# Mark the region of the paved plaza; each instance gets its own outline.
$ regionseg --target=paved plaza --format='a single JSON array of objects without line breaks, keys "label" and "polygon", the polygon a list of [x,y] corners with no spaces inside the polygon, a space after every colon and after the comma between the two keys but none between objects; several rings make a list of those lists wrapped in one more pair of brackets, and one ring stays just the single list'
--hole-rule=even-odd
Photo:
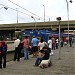
[{"label": "paved plaza", "polygon": [[[29,60],[24,60],[22,57],[20,62],[15,61],[17,62],[12,61],[8,62],[7,63],[7,67],[4,69],[5,68],[1,69],[0,70],[0,75],[75,75],[75,43],[73,47],[65,46],[60,49],[52,50],[54,51],[54,55],[50,57],[52,58],[51,59],[53,64],[51,67],[44,69],[38,68],[40,67],[35,67],[33,66],[36,59],[37,58],[32,58],[31,55]],[[61,50],[60,53],[60,55],[59,54],[59,50]],[[59,55],[60,56],[60,60],[59,57]]]}]

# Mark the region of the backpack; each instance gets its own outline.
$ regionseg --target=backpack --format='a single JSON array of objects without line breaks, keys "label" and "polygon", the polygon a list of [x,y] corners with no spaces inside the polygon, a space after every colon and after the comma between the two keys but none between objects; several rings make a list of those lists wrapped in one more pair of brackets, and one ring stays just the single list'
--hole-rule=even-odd
[{"label": "backpack", "polygon": [[6,52],[7,50],[7,48],[5,42],[1,42],[2,44],[1,43],[1,48],[2,52]]}]

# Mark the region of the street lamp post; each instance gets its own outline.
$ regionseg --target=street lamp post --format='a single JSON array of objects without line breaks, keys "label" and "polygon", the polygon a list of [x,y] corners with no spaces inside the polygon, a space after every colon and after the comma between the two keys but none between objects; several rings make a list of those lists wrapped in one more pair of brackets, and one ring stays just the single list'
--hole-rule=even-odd
[{"label": "street lamp post", "polygon": [[43,5],[44,7],[44,23],[45,21],[45,5]]},{"label": "street lamp post", "polygon": [[1,7],[0,10],[3,8],[6,10],[9,8],[5,7]]},{"label": "street lamp post", "polygon": [[9,8],[5,7],[1,7],[0,10],[3,8],[7,10]]},{"label": "street lamp post", "polygon": [[56,18],[59,24],[59,59],[61,59],[61,43],[60,40],[61,42],[60,37],[60,25],[61,17],[58,17]]},{"label": "street lamp post", "polygon": [[[16,8],[17,14],[17,18],[16,16],[17,22],[17,26],[18,24],[18,8]],[[16,38],[16,25],[15,27],[15,40]]]},{"label": "street lamp post", "polygon": [[16,8],[17,10],[17,25],[18,23],[18,8]]},{"label": "street lamp post", "polygon": [[5,9],[7,10],[9,8],[5,7],[1,7],[0,9],[4,8]]},{"label": "street lamp post", "polygon": [[35,30],[36,28],[36,21],[34,17],[32,15],[31,18],[33,18],[35,22],[34,27]]},{"label": "street lamp post", "polygon": [[[36,22],[35,17],[31,16],[31,18],[33,18],[35,22],[34,27],[35,31],[36,29],[37,21]],[[37,19],[38,20],[41,20],[39,19],[41,18]]]},{"label": "street lamp post", "polygon": [[69,2],[72,3],[72,0],[70,0],[68,3],[68,0],[66,0],[67,6],[67,12],[68,24],[68,45],[69,43]]}]

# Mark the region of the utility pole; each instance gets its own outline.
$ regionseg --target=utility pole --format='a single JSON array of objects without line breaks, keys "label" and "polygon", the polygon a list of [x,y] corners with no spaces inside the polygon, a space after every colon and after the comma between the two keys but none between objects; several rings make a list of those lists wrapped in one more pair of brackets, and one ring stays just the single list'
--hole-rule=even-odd
[{"label": "utility pole", "polygon": [[45,21],[45,5],[43,5],[44,7],[44,23]]}]

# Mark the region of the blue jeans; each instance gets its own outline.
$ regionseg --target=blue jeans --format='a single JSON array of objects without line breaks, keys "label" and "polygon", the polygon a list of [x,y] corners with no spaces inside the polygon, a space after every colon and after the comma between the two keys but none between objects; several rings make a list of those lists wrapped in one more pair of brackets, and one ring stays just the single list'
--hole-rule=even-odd
[{"label": "blue jeans", "polygon": [[37,57],[37,58],[35,62],[35,66],[38,66],[41,62],[43,58],[41,57]]},{"label": "blue jeans", "polygon": [[25,60],[29,59],[29,50],[28,49],[30,48],[24,48],[24,60],[27,59]]}]

